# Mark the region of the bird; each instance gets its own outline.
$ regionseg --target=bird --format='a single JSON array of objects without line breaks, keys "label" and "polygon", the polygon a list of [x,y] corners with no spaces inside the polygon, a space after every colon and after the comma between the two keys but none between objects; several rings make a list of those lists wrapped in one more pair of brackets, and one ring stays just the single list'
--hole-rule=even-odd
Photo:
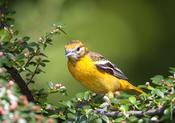
[{"label": "bird", "polygon": [[72,40],[66,44],[65,47],[65,54],[68,59],[67,65],[69,71],[76,80],[77,80],[88,89],[95,93],[106,94],[109,98],[113,98],[116,91],[133,91],[137,93],[137,94],[141,94],[144,93],[141,89],[131,84],[129,80],[124,74],[117,66],[100,54],[89,50],[80,40]]}]

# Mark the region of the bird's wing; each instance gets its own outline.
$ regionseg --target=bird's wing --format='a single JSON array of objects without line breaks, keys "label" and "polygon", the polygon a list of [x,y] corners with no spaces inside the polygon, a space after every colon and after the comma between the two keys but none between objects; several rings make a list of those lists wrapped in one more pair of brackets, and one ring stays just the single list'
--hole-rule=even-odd
[{"label": "bird's wing", "polygon": [[120,69],[118,68],[108,60],[106,58],[99,54],[94,52],[89,52],[89,54],[91,58],[94,62],[94,63],[98,69],[106,72],[120,79],[127,80],[128,80],[128,79]]}]

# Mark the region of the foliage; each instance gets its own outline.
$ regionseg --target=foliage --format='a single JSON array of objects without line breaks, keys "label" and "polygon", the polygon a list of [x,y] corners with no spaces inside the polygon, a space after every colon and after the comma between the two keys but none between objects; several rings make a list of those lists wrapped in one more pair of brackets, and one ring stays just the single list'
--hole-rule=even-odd
[{"label": "foliage", "polygon": [[170,76],[166,78],[160,75],[158,75],[151,78],[152,82],[146,82],[146,84],[144,85],[139,86],[144,89],[147,94],[136,95],[132,95],[124,93],[121,93],[118,97],[111,100],[111,105],[106,108],[107,109],[101,109],[103,108],[102,103],[105,104],[103,100],[102,101],[102,96],[97,95],[88,91],[84,93],[79,94],[74,98],[68,101],[60,103],[65,106],[60,108],[61,110],[59,113],[58,117],[59,117],[64,120],[68,121],[83,122],[120,122],[124,121],[129,122],[140,122],[138,123],[147,122],[161,122],[169,120],[172,122],[175,109],[175,95],[174,91],[175,85],[175,78],[174,76]]},{"label": "foliage", "polygon": [[[55,121],[54,119],[47,117],[46,118],[43,114],[42,106],[43,105],[39,106],[40,102],[41,95],[47,95],[51,93],[56,92],[65,93],[65,87],[58,83],[48,90],[44,92],[41,90],[36,90],[31,92],[28,87],[29,83],[34,83],[34,76],[44,71],[42,69],[49,61],[44,53],[44,51],[47,46],[52,44],[53,36],[60,33],[62,30],[60,26],[53,25],[53,29],[48,33],[40,37],[38,41],[30,41],[30,37],[26,36],[22,37],[18,36],[19,31],[15,30],[13,23],[14,23],[12,16],[15,12],[7,7],[8,1],[5,0],[0,2],[0,117],[0,122],[24,122],[24,123],[29,121],[34,122],[46,122],[51,123]],[[47,109],[47,105],[45,105],[45,109]],[[23,75],[23,78],[20,76]],[[21,95],[24,94],[25,96]]]},{"label": "foliage", "polygon": [[[0,117],[0,122],[29,122],[27,121],[36,122],[47,122],[49,123],[56,122],[56,120],[64,122],[95,122],[99,123],[106,122],[108,123],[113,122],[140,122],[138,123],[147,122],[155,122],[172,121],[175,114],[175,95],[174,91],[175,87],[175,68],[171,68],[171,76],[166,77],[159,75],[155,76],[151,78],[151,82],[146,82],[146,84],[140,86],[146,93],[139,95],[135,95],[122,92],[123,93],[116,93],[117,97],[107,101],[106,97],[103,95],[96,94],[89,91],[82,93],[77,94],[75,97],[67,101],[58,101],[59,107],[46,103],[47,97],[50,94],[55,93],[59,93],[67,95],[65,86],[59,83],[53,85],[53,82],[49,82],[48,89],[32,90],[32,93],[28,86],[28,85],[35,82],[34,77],[44,71],[42,69],[49,61],[47,57],[44,53],[44,51],[48,45],[52,44],[54,34],[58,34],[65,33],[62,29],[63,27],[54,25],[54,28],[48,33],[40,37],[38,41],[32,41],[29,36],[19,37],[18,35],[18,31],[14,29],[13,22],[11,16],[14,12],[5,7],[1,12],[1,16],[0,43]],[[2,1],[0,5],[6,5],[6,1]],[[27,88],[28,92],[24,93]]]},{"label": "foliage", "polygon": [[[41,114],[41,107],[38,105],[33,104],[35,103],[29,103],[26,97],[22,95],[18,95],[20,94],[15,90],[14,83],[11,79],[9,82],[4,85],[3,86],[1,82],[0,93],[0,122],[9,122],[7,123],[14,122],[14,123],[17,122],[25,123],[29,121],[34,122],[42,122],[49,123],[54,122],[54,119],[45,117]],[[2,80],[1,81],[2,83]]]}]

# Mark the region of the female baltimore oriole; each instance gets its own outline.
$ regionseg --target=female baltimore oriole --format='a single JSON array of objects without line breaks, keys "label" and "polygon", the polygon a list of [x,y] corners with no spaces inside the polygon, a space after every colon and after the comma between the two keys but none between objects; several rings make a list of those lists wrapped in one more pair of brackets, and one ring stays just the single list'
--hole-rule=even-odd
[{"label": "female baltimore oriole", "polygon": [[128,91],[132,91],[132,90],[138,93],[142,93],[144,92],[140,89],[132,85],[122,71],[113,64],[111,62],[101,55],[97,53],[89,51],[87,47],[81,42],[78,40],[73,40],[65,46],[65,51],[68,58],[68,69],[75,79],[79,81],[90,90],[97,93],[107,93],[110,98],[112,98],[115,91],[121,91],[119,90]]}]

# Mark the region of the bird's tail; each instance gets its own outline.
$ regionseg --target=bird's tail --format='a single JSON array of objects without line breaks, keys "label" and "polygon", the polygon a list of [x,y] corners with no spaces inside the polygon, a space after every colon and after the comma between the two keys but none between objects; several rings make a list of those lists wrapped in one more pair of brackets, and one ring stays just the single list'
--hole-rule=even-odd
[{"label": "bird's tail", "polygon": [[120,80],[120,86],[121,90],[128,91],[133,91],[139,94],[142,94],[146,92],[143,91],[139,88],[132,85],[131,83],[126,80]]},{"label": "bird's tail", "polygon": [[133,89],[136,93],[141,94],[146,93],[144,91],[137,87],[133,87],[135,88]]}]

